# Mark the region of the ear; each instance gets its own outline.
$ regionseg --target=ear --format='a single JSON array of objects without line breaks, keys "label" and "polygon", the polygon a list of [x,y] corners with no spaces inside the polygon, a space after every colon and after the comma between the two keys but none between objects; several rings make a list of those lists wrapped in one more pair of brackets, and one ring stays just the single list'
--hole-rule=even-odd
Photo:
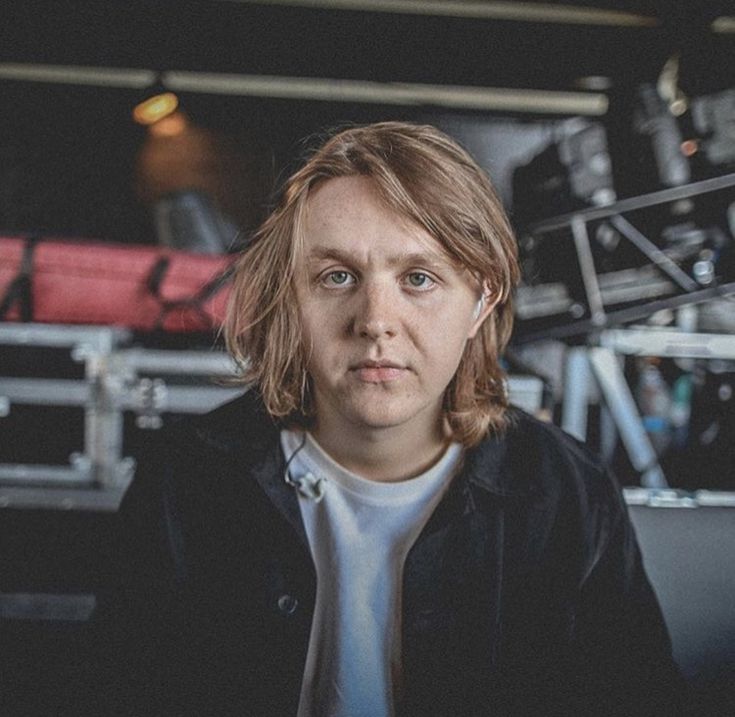
[{"label": "ear", "polygon": [[483,284],[483,288],[482,293],[476,306],[472,324],[468,333],[468,339],[474,338],[483,323],[492,312],[499,301],[499,295],[493,294],[487,284]]}]

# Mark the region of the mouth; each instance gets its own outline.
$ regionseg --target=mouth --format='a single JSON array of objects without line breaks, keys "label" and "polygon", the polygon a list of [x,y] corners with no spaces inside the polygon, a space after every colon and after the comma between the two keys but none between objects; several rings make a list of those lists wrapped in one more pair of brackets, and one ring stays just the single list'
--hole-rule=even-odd
[{"label": "mouth", "polygon": [[406,367],[388,360],[375,361],[367,360],[357,364],[350,369],[360,381],[367,383],[383,383],[397,380],[404,376],[407,371]]}]

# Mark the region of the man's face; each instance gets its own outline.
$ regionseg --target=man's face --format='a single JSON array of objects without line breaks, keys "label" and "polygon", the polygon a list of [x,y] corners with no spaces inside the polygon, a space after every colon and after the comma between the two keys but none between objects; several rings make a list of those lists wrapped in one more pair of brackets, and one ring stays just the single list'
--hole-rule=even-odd
[{"label": "man's face", "polygon": [[308,201],[303,256],[295,284],[303,325],[305,345],[312,348],[308,366],[314,389],[317,429],[343,425],[375,429],[401,426],[418,431],[436,431],[441,424],[443,394],[458,366],[467,339],[473,336],[489,309],[475,317],[480,288],[467,271],[450,262],[437,241],[417,225],[409,223],[382,203],[369,180],[360,176],[327,180]]}]

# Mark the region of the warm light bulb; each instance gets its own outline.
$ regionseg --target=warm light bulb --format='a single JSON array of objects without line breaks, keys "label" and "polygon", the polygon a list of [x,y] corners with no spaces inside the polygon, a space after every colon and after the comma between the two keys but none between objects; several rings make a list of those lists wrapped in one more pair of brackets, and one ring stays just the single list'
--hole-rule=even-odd
[{"label": "warm light bulb", "polygon": [[147,125],[152,125],[175,111],[178,106],[178,98],[173,92],[164,92],[153,96],[143,101],[136,106],[133,111],[133,119],[140,124]]}]

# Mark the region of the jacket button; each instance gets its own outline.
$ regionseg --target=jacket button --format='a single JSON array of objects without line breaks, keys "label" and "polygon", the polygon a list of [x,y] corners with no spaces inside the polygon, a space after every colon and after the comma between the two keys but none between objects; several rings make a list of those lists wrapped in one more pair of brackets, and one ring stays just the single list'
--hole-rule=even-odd
[{"label": "jacket button", "polygon": [[298,599],[292,595],[284,594],[279,597],[277,602],[279,611],[286,616],[292,616],[298,607]]}]

